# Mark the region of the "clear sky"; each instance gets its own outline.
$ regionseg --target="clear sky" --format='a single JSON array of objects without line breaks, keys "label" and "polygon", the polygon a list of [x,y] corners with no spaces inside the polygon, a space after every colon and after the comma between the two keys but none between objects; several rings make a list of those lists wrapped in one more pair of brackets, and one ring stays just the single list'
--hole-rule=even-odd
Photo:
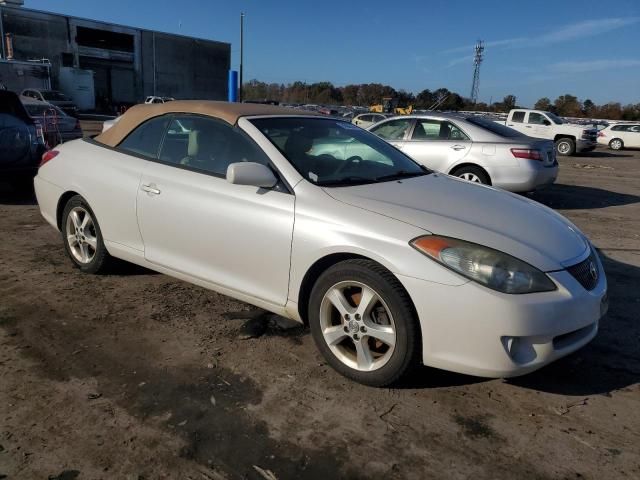
[{"label": "clear sky", "polygon": [[239,58],[239,13],[245,11],[245,80],[256,78],[267,82],[330,81],[336,84],[378,82],[417,93],[423,89],[445,87],[466,96],[470,94],[473,66],[472,61],[473,45],[478,38],[486,41],[485,60],[481,68],[480,101],[499,100],[507,94],[516,94],[519,104],[530,105],[542,96],[554,97],[567,93],[599,103],[610,101],[640,103],[640,0],[408,0],[402,1],[352,0],[25,0],[25,7],[232,43],[232,67],[237,69]]}]

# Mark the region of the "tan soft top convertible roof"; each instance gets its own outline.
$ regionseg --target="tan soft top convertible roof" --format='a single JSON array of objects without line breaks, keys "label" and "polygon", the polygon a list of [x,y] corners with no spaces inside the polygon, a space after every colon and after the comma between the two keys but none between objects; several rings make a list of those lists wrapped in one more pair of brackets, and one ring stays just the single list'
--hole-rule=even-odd
[{"label": "tan soft top convertible roof", "polygon": [[217,118],[235,126],[239,117],[259,115],[315,115],[317,113],[270,105],[246,103],[234,103],[215,101],[185,100],[187,101],[172,101],[161,104],[144,104],[133,106],[121,117],[119,121],[105,132],[95,137],[97,141],[112,147],[116,146],[134,129],[148,119],[169,113],[188,113],[205,115]]}]

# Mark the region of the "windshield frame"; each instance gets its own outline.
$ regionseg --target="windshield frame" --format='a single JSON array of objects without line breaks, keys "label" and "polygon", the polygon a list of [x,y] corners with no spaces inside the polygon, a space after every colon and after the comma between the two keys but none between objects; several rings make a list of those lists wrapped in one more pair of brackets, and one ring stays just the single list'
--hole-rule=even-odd
[{"label": "windshield frame", "polygon": [[[315,186],[323,188],[346,187],[367,184],[382,183],[431,174],[432,171],[414,160],[399,149],[372,133],[355,126],[351,123],[338,118],[302,115],[271,115],[267,116],[250,116],[244,118],[267,142],[279,152],[290,167],[295,170],[300,177]],[[321,180],[315,180],[305,173],[297,162],[292,160],[289,156],[267,132],[268,127],[264,123],[268,122],[279,121],[284,123],[291,120],[303,122],[323,122],[328,124],[325,128],[341,125],[347,131],[355,131],[358,135],[362,135],[371,142],[364,142],[352,134],[346,142],[355,140],[392,161],[395,171],[370,177],[366,177],[345,172],[344,177],[340,178]],[[406,168],[402,168],[387,154],[385,150],[403,163]],[[381,148],[374,148],[371,143],[378,144]],[[369,162],[375,162],[375,160],[363,160]],[[271,128],[277,128],[274,124]]]}]

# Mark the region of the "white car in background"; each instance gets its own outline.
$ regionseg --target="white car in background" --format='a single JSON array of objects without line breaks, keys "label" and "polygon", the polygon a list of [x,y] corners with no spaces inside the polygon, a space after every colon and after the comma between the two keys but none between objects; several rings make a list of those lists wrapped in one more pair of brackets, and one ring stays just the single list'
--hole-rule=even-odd
[{"label": "white car in background", "polygon": [[[97,137],[73,141],[45,154],[34,183],[41,214],[58,231],[71,262],[84,273],[96,273],[107,270],[116,257],[200,285],[309,325],[316,344],[330,365],[343,375],[365,384],[379,386],[394,383],[417,363],[480,376],[509,377],[533,371],[584,346],[596,335],[600,319],[607,309],[607,283],[597,251],[579,229],[555,211],[518,195],[429,171],[375,135],[343,121],[274,106],[220,102],[184,101],[133,107],[113,127]],[[332,137],[337,151],[350,144],[361,154],[345,158],[314,152],[316,144],[326,147]]]},{"label": "white car in background", "polygon": [[553,142],[529,137],[484,117],[459,114],[434,113],[394,117],[371,126],[368,130],[384,139],[401,150],[414,160],[428,168],[473,182],[491,185],[515,192],[528,192],[553,183],[559,174]]},{"label": "white car in background", "polygon": [[355,125],[365,129],[376,123],[384,120],[392,115],[388,114],[376,113],[363,113],[354,117],[351,122]]},{"label": "white car in background", "polygon": [[640,148],[640,124],[617,124],[613,125],[610,125],[600,131],[597,140],[600,145],[607,145],[614,150],[620,150],[624,148]]}]

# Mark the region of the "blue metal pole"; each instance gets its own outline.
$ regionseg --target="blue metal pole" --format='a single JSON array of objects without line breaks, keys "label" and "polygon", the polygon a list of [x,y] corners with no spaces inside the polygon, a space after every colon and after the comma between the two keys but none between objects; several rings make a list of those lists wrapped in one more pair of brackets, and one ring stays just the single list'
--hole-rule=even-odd
[{"label": "blue metal pole", "polygon": [[238,72],[230,69],[228,77],[228,102],[238,102]]}]

